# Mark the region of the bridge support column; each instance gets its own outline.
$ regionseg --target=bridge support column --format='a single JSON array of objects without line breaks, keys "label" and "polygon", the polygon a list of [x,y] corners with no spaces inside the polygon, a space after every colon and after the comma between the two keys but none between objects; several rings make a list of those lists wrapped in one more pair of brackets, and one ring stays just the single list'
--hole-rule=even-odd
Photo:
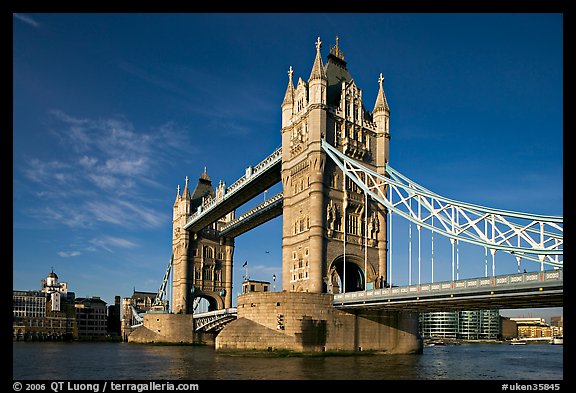
[{"label": "bridge support column", "polygon": [[186,230],[181,230],[173,242],[173,256],[174,254],[173,267],[172,302],[172,311],[176,313],[188,313],[191,308],[190,296],[190,292],[192,285],[191,274],[191,262],[189,256],[190,235]]},{"label": "bridge support column", "polygon": [[223,285],[225,290],[224,301],[224,308],[232,308],[232,288],[233,276],[232,278],[233,266],[234,238],[226,238],[223,242],[225,246],[224,267],[225,276]]},{"label": "bridge support column", "polygon": [[[380,225],[380,230],[378,233],[378,267],[379,271],[378,273],[378,277],[381,277],[388,282],[387,273],[388,244],[388,235],[387,214],[382,211],[378,211],[377,215]],[[384,285],[383,281],[381,285]]]}]

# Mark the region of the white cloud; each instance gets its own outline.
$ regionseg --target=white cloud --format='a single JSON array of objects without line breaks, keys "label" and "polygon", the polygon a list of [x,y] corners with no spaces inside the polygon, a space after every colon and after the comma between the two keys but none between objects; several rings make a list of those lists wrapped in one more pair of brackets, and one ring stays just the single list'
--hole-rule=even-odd
[{"label": "white cloud", "polygon": [[112,175],[104,174],[91,173],[86,176],[99,188],[104,189],[113,190],[117,188],[121,184],[118,178]]},{"label": "white cloud", "polygon": [[166,218],[164,214],[157,213],[157,212],[151,209],[147,208],[139,203],[133,203],[123,200],[119,200],[118,203],[126,214],[131,220],[135,225],[137,223],[141,225],[144,224],[151,227],[156,227],[160,226],[164,223]]},{"label": "white cloud", "polygon": [[60,257],[67,258],[79,256],[82,254],[78,251],[60,251],[57,253]]},{"label": "white cloud", "polygon": [[125,159],[116,157],[106,161],[105,168],[100,168],[101,170],[105,170],[110,173],[113,173],[121,175],[132,176],[141,174],[145,173],[148,168],[147,160],[143,157],[139,157],[131,159]]},{"label": "white cloud", "polygon": [[26,177],[35,182],[40,183],[50,183],[56,178],[58,174],[62,175],[63,171],[69,169],[68,165],[60,161],[55,160],[47,161],[42,161],[38,159],[34,158],[28,162],[28,166],[24,169],[24,173]]},{"label": "white cloud", "polygon": [[129,240],[122,238],[110,236],[102,236],[104,237],[94,238],[89,242],[96,247],[104,249],[109,252],[113,252],[113,248],[118,248],[129,249],[137,247],[137,244]]},{"label": "white cloud", "polygon": [[152,191],[166,187],[162,179],[165,171],[179,164],[182,157],[188,158],[194,149],[188,132],[171,121],[144,131],[138,129],[129,121],[122,117],[97,119],[75,117],[59,110],[52,110],[50,132],[58,148],[46,149],[43,156],[38,156],[19,161],[20,167],[14,168],[22,172],[24,182],[17,183],[23,194],[28,190],[37,198],[21,212],[48,228],[62,226],[72,229],[99,233],[91,239],[82,241],[70,250],[62,249],[57,254],[63,258],[73,258],[85,253],[139,247],[136,243],[124,238],[100,235],[121,227],[126,233],[133,233],[144,229],[157,228],[170,223],[170,208],[159,204]]},{"label": "white cloud", "polygon": [[17,19],[33,27],[37,28],[39,27],[39,23],[37,21],[30,17],[22,14],[14,13],[13,16]]},{"label": "white cloud", "polygon": [[79,159],[78,163],[85,168],[90,169],[94,167],[98,161],[98,159],[94,157],[84,156]]},{"label": "white cloud", "polygon": [[29,209],[28,213],[41,222],[46,224],[56,222],[71,228],[85,228],[90,226],[90,221],[85,213],[77,206],[70,204],[56,202],[48,206],[42,206],[38,208]]},{"label": "white cloud", "polygon": [[118,204],[112,204],[107,201],[90,201],[85,204],[87,209],[95,220],[108,223],[124,226],[127,220],[126,214]]}]

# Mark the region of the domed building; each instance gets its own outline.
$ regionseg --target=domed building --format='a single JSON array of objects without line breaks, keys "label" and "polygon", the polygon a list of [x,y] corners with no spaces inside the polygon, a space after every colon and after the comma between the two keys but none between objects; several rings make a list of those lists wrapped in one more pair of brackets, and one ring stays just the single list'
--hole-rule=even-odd
[{"label": "domed building", "polygon": [[58,281],[58,275],[52,270],[45,279],[41,280],[41,289],[28,291],[13,291],[13,331],[14,339],[21,340],[43,341],[48,340],[67,340],[77,338],[78,334],[74,304],[75,296],[74,292],[69,292],[67,283]]},{"label": "domed building", "polygon": [[50,297],[50,307],[51,311],[60,311],[62,297],[67,297],[68,291],[68,287],[67,283],[63,282],[59,283],[57,274],[52,270],[47,276],[47,278],[41,281],[42,286],[41,291],[49,295]]}]

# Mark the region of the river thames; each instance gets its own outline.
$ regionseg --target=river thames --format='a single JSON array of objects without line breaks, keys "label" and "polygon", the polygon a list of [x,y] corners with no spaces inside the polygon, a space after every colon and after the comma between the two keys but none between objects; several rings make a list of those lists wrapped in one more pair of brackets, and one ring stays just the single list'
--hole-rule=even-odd
[{"label": "river thames", "polygon": [[440,345],[424,348],[423,354],[416,355],[307,356],[289,357],[248,354],[235,355],[217,352],[210,346],[143,345],[130,343],[48,342],[13,342],[13,380],[147,380],[308,380],[496,380],[519,381],[563,381],[563,346],[546,344],[515,345],[484,343],[464,343],[460,345]]}]

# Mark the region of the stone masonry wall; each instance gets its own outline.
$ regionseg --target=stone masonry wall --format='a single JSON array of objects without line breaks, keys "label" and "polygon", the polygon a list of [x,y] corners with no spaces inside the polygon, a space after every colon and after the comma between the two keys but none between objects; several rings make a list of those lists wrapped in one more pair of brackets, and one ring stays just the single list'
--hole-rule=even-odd
[{"label": "stone masonry wall", "polygon": [[417,313],[381,311],[364,311],[357,314],[337,310],[332,305],[333,296],[329,294],[297,292],[244,293],[238,297],[238,319],[228,324],[216,337],[215,344],[217,350],[274,350],[285,349],[300,352],[345,351],[376,351],[388,353],[420,353],[422,349],[422,341],[418,333],[418,317]]},{"label": "stone masonry wall", "polygon": [[189,314],[144,314],[144,325],[137,328],[128,336],[128,342],[143,343],[194,343],[193,324],[193,316]]}]

